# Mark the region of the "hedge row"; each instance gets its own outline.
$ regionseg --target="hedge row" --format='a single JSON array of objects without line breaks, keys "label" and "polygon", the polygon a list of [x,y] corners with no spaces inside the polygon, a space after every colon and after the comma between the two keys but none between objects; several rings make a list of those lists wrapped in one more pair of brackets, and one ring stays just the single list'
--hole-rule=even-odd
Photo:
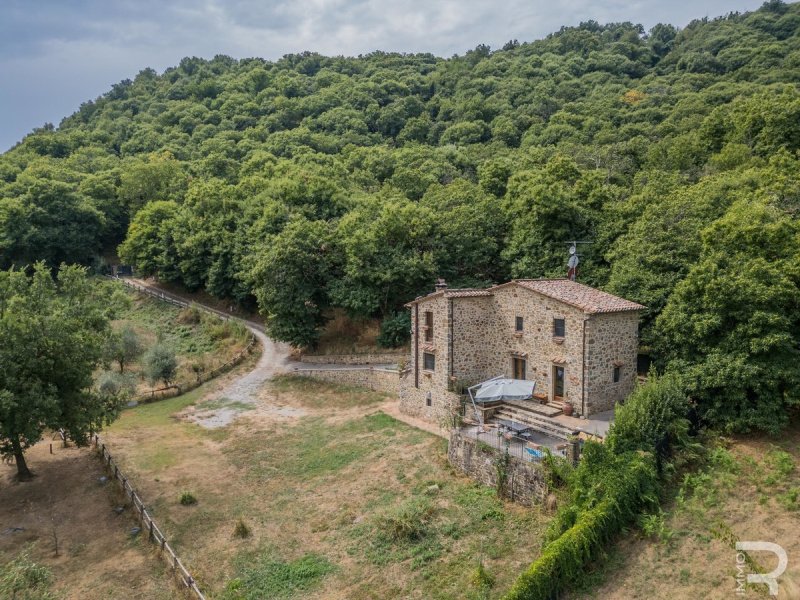
[{"label": "hedge row", "polygon": [[616,456],[604,448],[596,452],[601,460],[609,460],[611,464],[599,465],[589,461],[582,462],[580,469],[592,469],[599,466],[595,474],[602,498],[592,506],[574,513],[575,507],[570,505],[557,517],[557,524],[574,518],[574,523],[555,539],[546,545],[541,555],[518,579],[503,600],[548,600],[554,597],[568,585],[573,585],[585,574],[586,564],[595,559],[604,552],[604,546],[634,520],[641,510],[657,501],[656,493],[658,482],[653,456],[648,453],[628,453]]}]

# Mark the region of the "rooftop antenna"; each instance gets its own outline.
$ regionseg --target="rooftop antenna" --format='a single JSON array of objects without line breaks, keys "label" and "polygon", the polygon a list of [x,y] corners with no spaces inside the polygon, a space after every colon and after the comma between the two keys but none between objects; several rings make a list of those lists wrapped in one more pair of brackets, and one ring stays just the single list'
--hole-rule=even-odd
[{"label": "rooftop antenna", "polygon": [[580,262],[579,255],[577,251],[579,244],[590,244],[590,241],[584,241],[572,240],[574,241],[562,242],[569,246],[568,253],[569,251],[569,256],[567,264],[568,267],[567,278],[573,281],[576,280],[578,272],[578,266]]}]

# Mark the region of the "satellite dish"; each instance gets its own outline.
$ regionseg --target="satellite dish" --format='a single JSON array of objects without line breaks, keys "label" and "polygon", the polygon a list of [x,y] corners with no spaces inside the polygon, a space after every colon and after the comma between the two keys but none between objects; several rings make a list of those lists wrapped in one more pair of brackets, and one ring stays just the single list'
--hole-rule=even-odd
[{"label": "satellite dish", "polygon": [[573,245],[575,244],[571,245],[569,249],[569,253],[570,255],[574,255],[576,253],[577,249],[575,245]]}]

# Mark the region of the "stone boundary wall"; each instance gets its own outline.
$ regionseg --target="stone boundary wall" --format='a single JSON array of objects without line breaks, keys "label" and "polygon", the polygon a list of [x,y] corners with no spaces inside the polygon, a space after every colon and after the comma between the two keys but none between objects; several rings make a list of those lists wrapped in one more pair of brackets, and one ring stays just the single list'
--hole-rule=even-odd
[{"label": "stone boundary wall", "polygon": [[362,387],[394,395],[399,394],[400,373],[396,369],[373,367],[352,367],[331,369],[298,368],[291,372],[292,374],[340,384]]},{"label": "stone boundary wall", "polygon": [[396,352],[392,353],[385,353],[342,354],[334,355],[323,355],[303,354],[300,360],[304,363],[315,364],[335,364],[358,365],[381,364],[395,364],[408,357],[408,352],[404,352],[400,353]]},{"label": "stone boundary wall", "polygon": [[[458,429],[451,430],[448,448],[448,460],[453,467],[475,480],[490,487],[496,487],[498,477],[496,462],[503,451],[463,436]],[[531,463],[509,456],[504,494],[505,498],[526,506],[541,504],[547,496],[548,491],[545,474],[546,467],[540,463]]]}]

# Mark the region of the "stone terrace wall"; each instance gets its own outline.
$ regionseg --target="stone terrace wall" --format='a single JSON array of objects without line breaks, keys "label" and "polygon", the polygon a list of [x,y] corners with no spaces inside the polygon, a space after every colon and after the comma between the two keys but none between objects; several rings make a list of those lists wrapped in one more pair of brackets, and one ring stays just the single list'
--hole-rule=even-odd
[{"label": "stone terrace wall", "polygon": [[295,369],[292,374],[340,384],[362,387],[390,394],[397,395],[399,391],[400,377],[399,371],[395,369],[371,367],[354,367],[350,368],[326,369],[301,368]]},{"label": "stone terrace wall", "polygon": [[369,353],[355,354],[319,355],[314,355],[304,354],[301,358],[301,362],[312,364],[337,364],[358,365],[381,364],[396,364],[402,360],[408,358],[408,350],[401,352]]},{"label": "stone terrace wall", "polygon": [[[479,445],[476,440],[462,436],[458,429],[452,429],[448,449],[448,460],[455,468],[481,483],[491,487],[497,487],[497,476],[496,461],[502,451],[486,446]],[[506,498],[527,506],[542,503],[548,492],[544,470],[544,466],[538,463],[529,463],[510,456],[504,493]]]}]

